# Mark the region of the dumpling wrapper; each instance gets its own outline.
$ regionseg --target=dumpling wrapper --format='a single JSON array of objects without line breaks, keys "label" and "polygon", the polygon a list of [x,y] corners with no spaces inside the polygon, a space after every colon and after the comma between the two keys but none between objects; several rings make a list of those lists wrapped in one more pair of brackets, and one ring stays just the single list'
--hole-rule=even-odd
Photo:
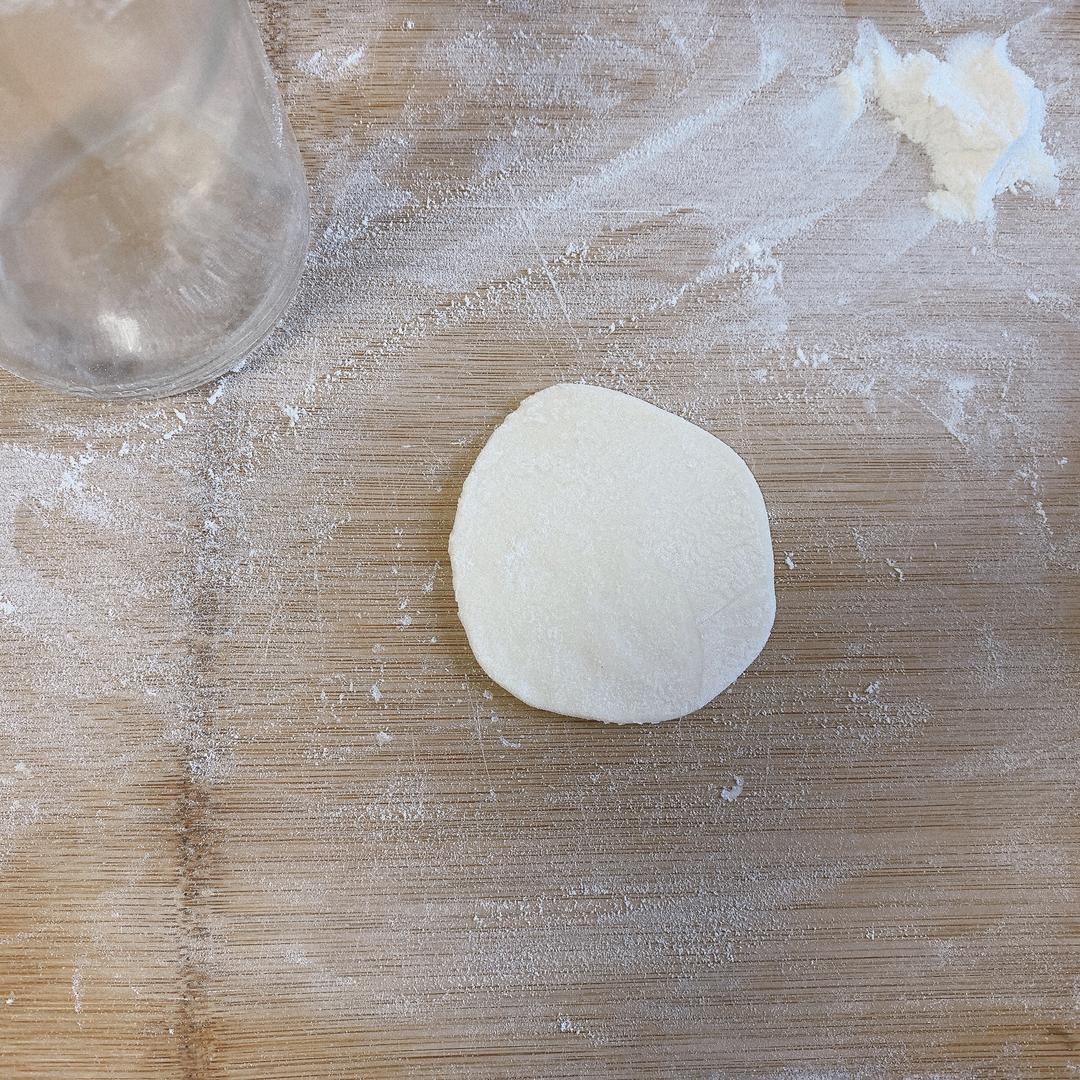
[{"label": "dumpling wrapper", "polygon": [[557,384],[530,397],[491,435],[463,485],[449,547],[459,614],[477,661],[492,680],[531,706],[565,715],[619,724],[664,722],[699,710],[733,682],[761,652],[775,616],[772,543],[764,499],[750,469],[730,447],[701,428],[638,399],[607,389],[581,384]]}]

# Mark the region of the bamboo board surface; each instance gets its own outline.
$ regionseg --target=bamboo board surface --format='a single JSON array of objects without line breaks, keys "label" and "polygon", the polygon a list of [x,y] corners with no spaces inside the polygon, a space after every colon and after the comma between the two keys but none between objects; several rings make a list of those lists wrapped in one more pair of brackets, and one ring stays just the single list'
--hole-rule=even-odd
[{"label": "bamboo board surface", "polygon": [[[1066,1077],[1080,1070],[1080,502],[1080,336],[1077,331],[1080,122],[1072,76],[1080,33],[1077,8],[1000,3],[978,26],[1016,29],[1010,48],[1051,92],[1049,132],[1065,167],[1058,204],[1004,196],[995,232],[935,224],[921,206],[926,164],[878,118],[858,121],[860,193],[842,189],[836,171],[783,167],[774,116],[844,66],[865,13],[904,48],[939,44],[917,4],[771,7],[722,2],[262,0],[255,7],[315,192],[313,253],[295,310],[246,371],[168,403],[104,405],[71,400],[0,375],[0,1076],[5,1080],[397,1078]],[[769,503],[777,555],[778,621],[762,658],[698,716],[656,728],[617,729],[535,713],[490,684],[475,665],[455,614],[445,546],[461,482],[485,437],[525,395],[555,381],[585,379],[641,395],[714,431],[748,459]],[[753,82],[770,48],[791,66]],[[761,170],[751,198],[735,184]]]}]

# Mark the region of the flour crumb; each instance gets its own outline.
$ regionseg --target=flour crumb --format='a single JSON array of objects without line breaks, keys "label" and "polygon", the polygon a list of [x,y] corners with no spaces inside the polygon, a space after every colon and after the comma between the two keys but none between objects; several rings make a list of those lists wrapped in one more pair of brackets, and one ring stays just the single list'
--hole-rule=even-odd
[{"label": "flour crumb", "polygon": [[282,413],[289,421],[290,428],[296,427],[300,417],[300,408],[294,405],[280,404],[279,408]]},{"label": "flour crumb", "polygon": [[[771,249],[754,239],[750,239],[741,244],[738,253],[733,256],[723,268],[725,273],[742,276],[750,284],[758,288],[765,293],[771,293],[783,287],[783,264]],[[611,330],[616,329],[613,323]]]},{"label": "flour crumb", "polygon": [[377,703],[381,701],[383,696],[380,689],[377,684],[372,684],[370,690],[370,697]]},{"label": "flour crumb", "polygon": [[339,63],[337,67],[337,74],[341,74],[357,66],[363,58],[366,52],[365,48],[362,46],[348,53]]},{"label": "flour crumb", "polygon": [[736,775],[733,778],[733,783],[730,787],[726,786],[721,790],[721,799],[726,802],[733,802],[742,794],[744,781],[742,776]]},{"label": "flour crumb", "polygon": [[429,595],[433,592],[437,578],[440,564],[436,563],[425,580],[422,586],[422,592]]},{"label": "flour crumb", "polygon": [[318,50],[309,57],[299,62],[297,66],[302,72],[319,77],[325,69],[326,61],[324,54],[322,50]]},{"label": "flour crumb", "polygon": [[881,680],[875,680],[866,687],[864,692],[851,692],[848,697],[852,704],[858,704],[869,705],[877,703],[881,686]]},{"label": "flour crumb", "polygon": [[382,746],[389,745],[393,740],[393,736],[389,733],[385,731],[380,731],[376,733],[375,738],[377,745]]},{"label": "flour crumb", "polygon": [[886,559],[886,562],[893,574],[901,585],[905,580],[905,572],[901,566],[898,563],[891,559]]},{"label": "flour crumb", "polygon": [[791,552],[785,552],[785,558],[784,560],[785,564],[789,570],[794,570],[796,567],[796,563]]},{"label": "flour crumb", "polygon": [[819,351],[813,351],[808,354],[800,347],[796,349],[796,356],[794,364],[794,368],[807,367],[816,370],[821,367],[830,363],[831,359],[829,352]]}]

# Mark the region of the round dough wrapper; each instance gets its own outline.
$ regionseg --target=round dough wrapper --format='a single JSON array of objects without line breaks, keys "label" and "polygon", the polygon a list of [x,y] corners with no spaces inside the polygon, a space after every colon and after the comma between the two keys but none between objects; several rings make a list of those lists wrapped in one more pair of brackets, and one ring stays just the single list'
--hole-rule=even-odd
[{"label": "round dough wrapper", "polygon": [[750,469],[730,447],[701,428],[636,398],[594,386],[561,383],[531,396],[495,431],[479,455],[462,489],[449,547],[459,614],[478,663],[492,680],[531,706],[565,715],[614,723],[658,723],[697,711],[733,682],[759,654],[769,636],[775,613],[772,545],[764,500]]}]

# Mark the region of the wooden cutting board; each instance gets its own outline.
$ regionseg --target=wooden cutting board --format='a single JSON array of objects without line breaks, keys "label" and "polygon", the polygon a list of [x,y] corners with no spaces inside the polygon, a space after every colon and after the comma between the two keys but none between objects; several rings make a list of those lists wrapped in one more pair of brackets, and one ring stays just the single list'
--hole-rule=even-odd
[{"label": "wooden cutting board", "polygon": [[[1080,584],[1080,400],[1077,7],[1004,3],[961,25],[941,3],[750,5],[714,0],[260,1],[254,5],[310,172],[315,224],[312,255],[294,312],[244,372],[171,402],[96,405],[0,377],[0,1071],[3,1080],[398,1078],[1066,1077],[1080,1070]],[[525,395],[555,381],[585,379],[637,394],[692,419],[731,443],[756,470],[774,520],[779,612],[773,639],[751,671],[700,715],[658,728],[615,729],[534,712],[490,684],[476,666],[455,615],[446,546],[460,484],[485,437]],[[1050,92],[1050,146],[1065,162],[1057,205],[1020,194],[1001,198],[996,230],[935,224],[923,207],[927,166],[877,115],[865,116],[838,150],[809,143],[807,106],[852,54],[857,17],[869,14],[899,46],[937,48],[958,28],[1007,29],[1013,54]]]}]

